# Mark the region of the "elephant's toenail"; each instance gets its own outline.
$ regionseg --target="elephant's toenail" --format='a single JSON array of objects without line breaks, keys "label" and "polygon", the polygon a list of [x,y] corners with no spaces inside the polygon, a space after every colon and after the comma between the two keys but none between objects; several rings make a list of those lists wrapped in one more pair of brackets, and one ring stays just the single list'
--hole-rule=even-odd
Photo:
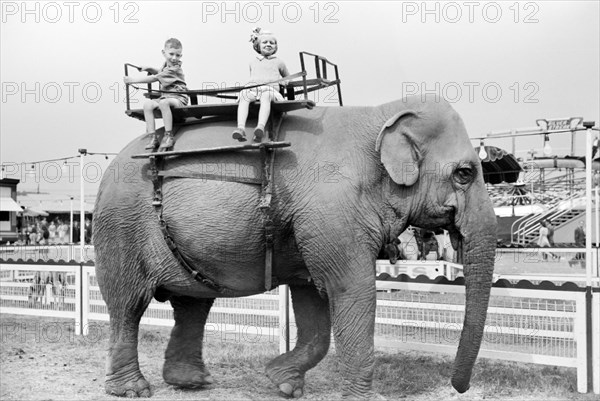
[{"label": "elephant's toenail", "polygon": [[287,395],[292,395],[293,388],[291,384],[287,383],[283,383],[279,385],[279,390]]}]

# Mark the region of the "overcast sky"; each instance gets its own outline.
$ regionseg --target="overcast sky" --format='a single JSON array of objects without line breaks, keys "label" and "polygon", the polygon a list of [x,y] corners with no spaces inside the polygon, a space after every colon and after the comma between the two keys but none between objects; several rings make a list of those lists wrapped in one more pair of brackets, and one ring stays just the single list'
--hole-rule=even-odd
[{"label": "overcast sky", "polygon": [[[232,86],[248,80],[248,60],[255,55],[248,41],[252,29],[257,26],[273,31],[279,40],[279,54],[292,74],[300,70],[298,52],[303,50],[323,55],[339,66],[344,104],[373,106],[419,92],[446,97],[460,113],[472,138],[497,130],[534,126],[536,119],[579,116],[599,122],[600,14],[598,1],[474,2],[379,2],[231,2],[225,6],[219,2],[21,2],[3,1],[0,47],[0,67],[2,85],[0,157],[3,164],[29,162],[77,155],[77,148],[86,148],[91,152],[117,152],[145,130],[144,123],[124,115],[123,63],[159,66],[163,60],[160,52],[166,39],[173,36],[183,41],[183,65],[189,88],[196,89],[217,85]],[[61,191],[79,184],[66,172],[57,180],[55,168],[47,168],[39,186],[46,191]],[[520,151],[537,148],[541,155],[542,137],[517,140]],[[569,138],[551,138],[554,152],[561,155],[568,153]],[[318,99],[322,105],[331,105],[331,91],[322,93]],[[87,158],[105,169],[104,157]],[[510,141],[485,142],[510,149]],[[6,177],[23,179],[22,170]],[[88,188],[94,189],[98,179],[91,177]],[[583,133],[578,152],[583,155]],[[31,178],[19,188],[30,188]]]}]

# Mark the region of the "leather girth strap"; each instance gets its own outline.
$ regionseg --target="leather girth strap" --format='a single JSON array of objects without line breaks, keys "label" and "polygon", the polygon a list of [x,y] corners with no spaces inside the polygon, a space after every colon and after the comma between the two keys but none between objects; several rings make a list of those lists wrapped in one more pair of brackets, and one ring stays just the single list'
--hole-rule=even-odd
[{"label": "leather girth strap", "polygon": [[[274,182],[275,148],[267,148],[263,145],[260,149],[263,168],[262,177],[262,188],[261,201],[258,208],[263,212],[265,221],[264,225],[265,229],[265,290],[268,291],[273,288],[273,279],[272,272],[274,244],[274,230],[273,213],[271,205]],[[269,124],[270,128],[268,134],[271,140],[275,142],[278,141],[279,133],[284,116],[282,113],[272,113]]]},{"label": "leather girth strap", "polygon": [[164,158],[158,154],[149,158],[150,164],[150,174],[154,190],[152,204],[158,219],[159,227],[166,243],[168,247],[181,265],[194,279],[211,289],[224,294],[231,291],[217,283],[189,264],[183,255],[179,250],[169,232],[167,224],[163,217],[163,197],[162,188],[163,178],[159,173],[163,166],[164,162]]}]

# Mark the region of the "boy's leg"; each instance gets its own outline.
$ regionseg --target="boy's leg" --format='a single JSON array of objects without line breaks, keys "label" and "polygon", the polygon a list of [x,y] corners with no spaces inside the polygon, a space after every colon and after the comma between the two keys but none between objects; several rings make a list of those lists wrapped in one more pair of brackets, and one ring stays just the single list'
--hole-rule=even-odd
[{"label": "boy's leg", "polygon": [[173,122],[171,107],[181,106],[182,104],[180,100],[173,98],[166,98],[159,101],[159,108],[160,108],[164,124],[165,132],[159,150],[166,150],[174,146],[175,142],[174,138],[172,134]]},{"label": "boy's leg", "polygon": [[157,102],[153,100],[149,100],[144,103],[143,107],[147,133],[150,134],[150,139],[148,143],[145,147],[145,149],[151,150],[156,148],[159,144],[155,131],[155,127],[154,110],[159,106]]},{"label": "boy's leg", "polygon": [[173,119],[171,109],[171,107],[177,107],[182,106],[181,101],[175,98],[166,98],[160,100],[158,105],[161,111],[162,116],[165,130],[167,132],[171,132],[173,127]]}]

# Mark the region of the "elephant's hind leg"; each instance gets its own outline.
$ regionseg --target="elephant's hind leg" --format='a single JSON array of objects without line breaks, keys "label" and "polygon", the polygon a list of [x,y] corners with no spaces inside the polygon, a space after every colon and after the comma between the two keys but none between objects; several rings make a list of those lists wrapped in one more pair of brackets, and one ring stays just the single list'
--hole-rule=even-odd
[{"label": "elephant's hind leg", "polygon": [[326,299],[321,298],[314,286],[290,286],[296,323],[298,330],[298,336],[295,349],[279,356],[270,362],[266,368],[266,374],[271,380],[285,395],[297,398],[303,396],[304,380],[305,372],[315,366],[327,354],[330,342],[331,328],[328,303]]},{"label": "elephant's hind leg", "polygon": [[198,299],[184,296],[169,298],[174,310],[175,325],[172,330],[170,340],[165,355],[165,363],[163,369],[163,377],[166,382],[175,386],[187,388],[198,388],[214,382],[205,366],[202,353],[205,324],[210,310],[214,302],[214,298],[208,299]]},{"label": "elephant's hind leg", "polygon": [[110,315],[110,334],[108,356],[106,367],[105,389],[108,394],[119,396],[134,397],[150,397],[150,386],[139,369],[138,352],[138,342],[139,324],[142,316],[152,298],[151,294],[133,291],[128,287],[123,289],[120,297],[111,292],[110,296],[105,296]]}]

